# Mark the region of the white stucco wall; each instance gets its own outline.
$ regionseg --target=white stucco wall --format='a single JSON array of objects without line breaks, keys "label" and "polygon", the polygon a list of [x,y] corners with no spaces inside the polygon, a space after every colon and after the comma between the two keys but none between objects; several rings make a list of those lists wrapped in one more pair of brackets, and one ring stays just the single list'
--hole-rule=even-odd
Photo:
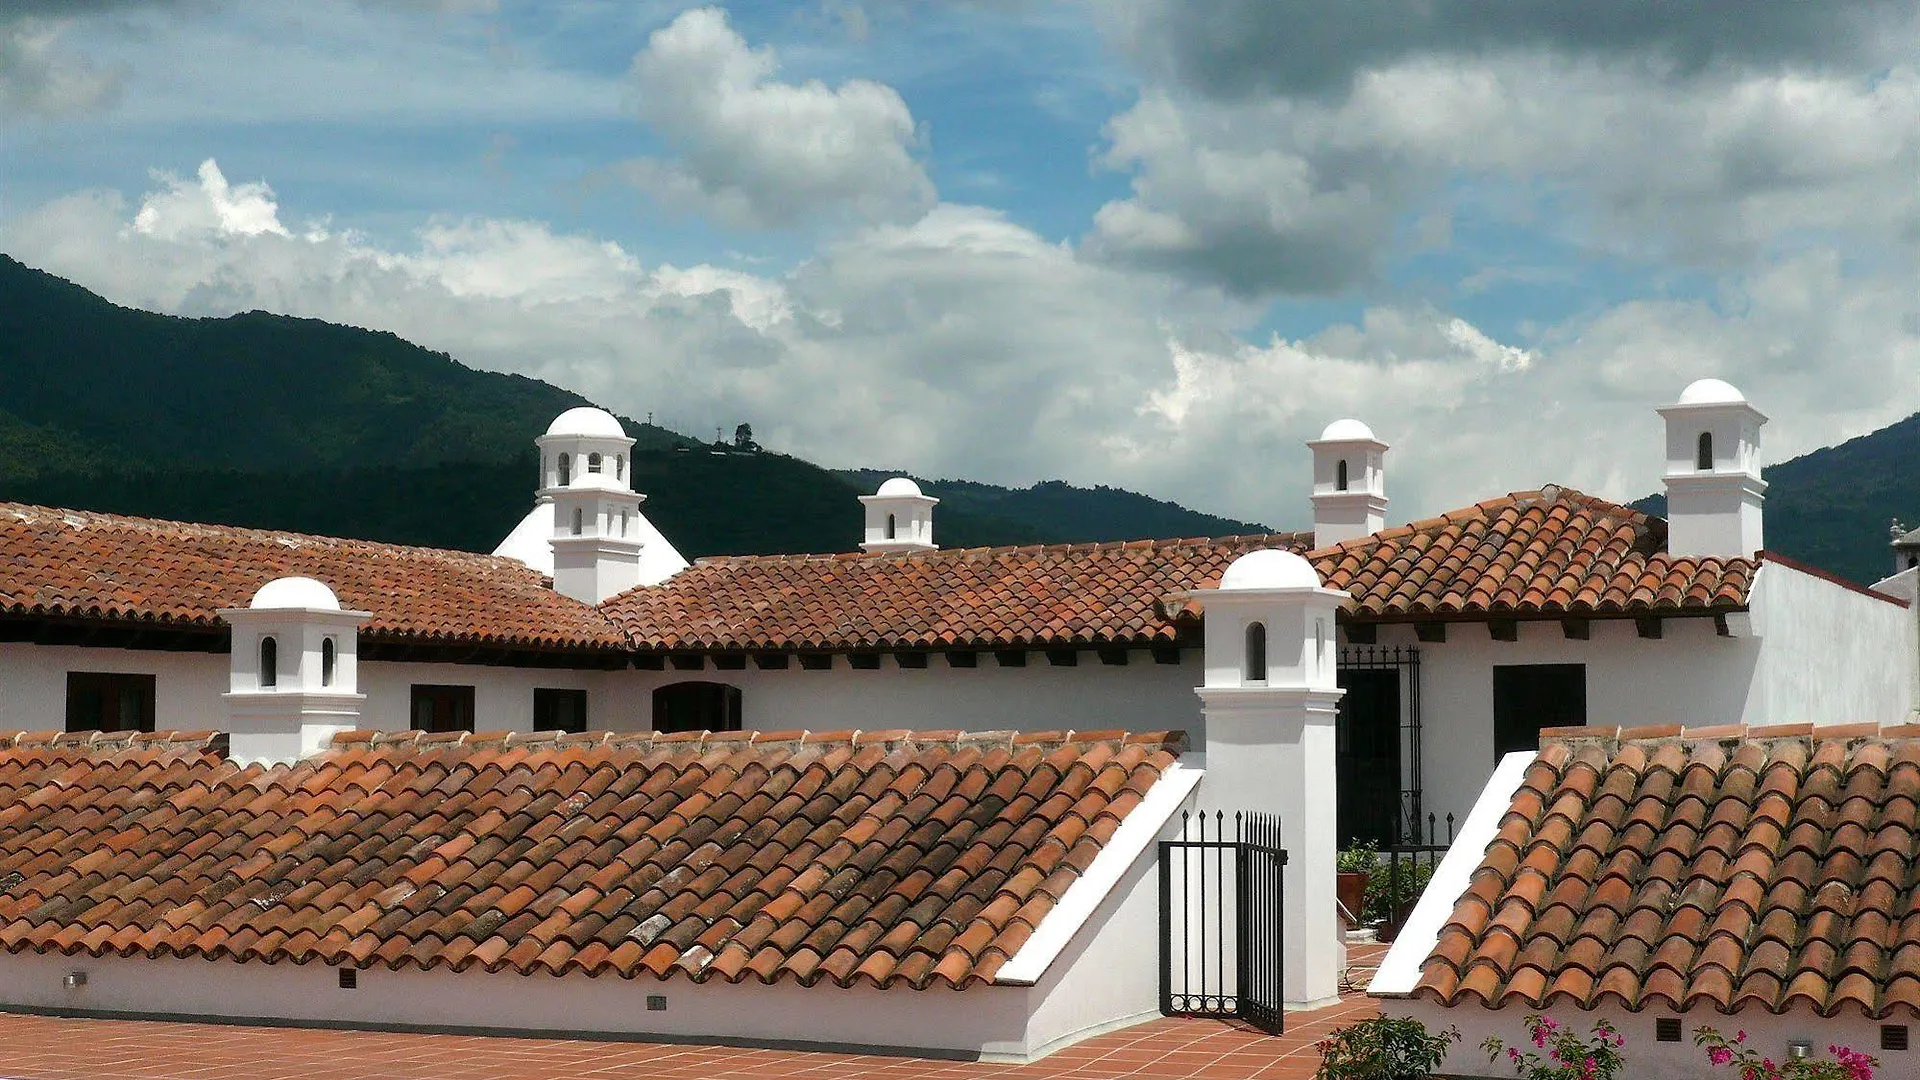
[{"label": "white stucco wall", "polygon": [[59,730],[65,725],[67,673],[73,671],[151,674],[155,676],[155,722],[158,729],[185,730],[224,730],[227,710],[221,696],[229,687],[229,658],[223,654],[34,645],[30,643],[0,643],[0,728],[11,730]]},{"label": "white stucco wall", "polygon": [[1500,664],[1585,664],[1588,722],[1596,725],[1711,724],[1739,722],[1745,712],[1761,649],[1757,640],[1717,636],[1712,619],[1667,619],[1660,639],[1640,639],[1631,620],[1594,620],[1587,640],[1567,640],[1558,621],[1520,622],[1517,642],[1494,641],[1483,623],[1451,625],[1445,642],[1418,642],[1409,627],[1381,627],[1379,644],[1417,647],[1421,653],[1424,807],[1442,821],[1450,813],[1463,820],[1494,770],[1493,667]]},{"label": "white stucco wall", "polygon": [[[937,654],[925,669],[903,669],[889,656],[877,670],[854,670],[839,656],[830,670],[804,670],[796,662],[785,670],[603,671],[360,661],[358,690],[366,696],[361,727],[400,731],[410,726],[410,695],[413,684],[474,685],[476,730],[529,730],[535,687],[587,689],[590,727],[640,731],[652,726],[652,692],[657,687],[686,680],[721,681],[742,688],[744,727],[762,730],[815,730],[910,728],[926,730],[1187,729],[1197,749],[1204,738],[1199,702],[1193,691],[1201,676],[1199,650],[1184,650],[1181,664],[1158,664],[1142,649],[1125,665],[1104,665],[1089,653],[1075,667],[1051,667],[1042,653],[1031,653],[1025,668],[1004,668],[986,654],[975,668],[953,668]],[[225,729],[230,658],[222,654],[10,644],[0,644],[0,729],[49,730],[64,726],[67,673],[74,670],[155,674],[158,729]]]},{"label": "white stucco wall", "polygon": [[1025,668],[1002,668],[990,654],[980,654],[977,668],[951,668],[944,656],[931,656],[926,669],[903,669],[888,655],[877,670],[855,670],[837,656],[832,670],[802,670],[797,661],[785,670],[762,670],[751,665],[738,671],[625,671],[603,675],[602,690],[589,705],[593,726],[636,731],[651,726],[652,691],[661,685],[688,680],[724,682],[742,688],[743,727],[762,730],[918,729],[1001,730],[1188,730],[1196,749],[1203,739],[1200,704],[1193,691],[1202,678],[1200,651],[1183,649],[1181,664],[1156,664],[1146,650],[1134,650],[1127,665],[1103,665],[1092,653],[1082,653],[1075,667],[1054,667],[1041,652],[1030,652]]},{"label": "white stucco wall", "polygon": [[[498,974],[376,969],[360,971],[357,990],[339,989],[335,969],[322,966],[173,958],[66,957],[21,954],[0,956],[0,1001],[27,1008],[132,1014],[526,1031],[573,1032],[892,1048],[905,1047],[1022,1058],[1028,1045],[1027,1006],[1033,987],[978,986],[964,990],[841,989],[830,985],[696,983],[674,979]],[[87,985],[74,991],[62,988],[62,975],[73,970],[87,971]],[[648,995],[665,995],[665,1011],[647,1011]]]},{"label": "white stucco wall", "polygon": [[1865,723],[1892,724],[1905,722],[1914,707],[1916,665],[1920,665],[1920,648],[1915,648],[1914,611],[1774,560],[1762,564],[1752,587],[1752,622],[1762,644],[1763,667],[1746,719],[1753,724],[1813,723],[1818,724]]},{"label": "white stucco wall", "polygon": [[[1680,1043],[1655,1042],[1656,1019],[1682,1015],[1655,1007],[1636,1014],[1618,1008],[1589,1011],[1561,1007],[1545,1010],[1555,1020],[1584,1034],[1601,1017],[1611,1022],[1625,1039],[1626,1076],[1675,1080],[1728,1080],[1736,1074],[1731,1069],[1710,1067],[1705,1053],[1692,1042],[1697,1027],[1710,1026],[1730,1037],[1739,1030],[1747,1031],[1749,1044],[1777,1061],[1786,1058],[1788,1040],[1809,1040],[1816,1058],[1827,1057],[1827,1046],[1837,1044],[1881,1057],[1883,1067],[1875,1075],[1890,1080],[1920,1076],[1920,1051],[1884,1052],[1879,1050],[1879,1022],[1852,1015],[1824,1018],[1805,1010],[1778,1017],[1758,1010],[1727,1016],[1706,1009],[1684,1016]],[[1532,1050],[1524,1025],[1525,1007],[1495,1011],[1477,1007],[1443,1008],[1429,1001],[1384,999],[1380,1002],[1384,1014],[1416,1018],[1433,1031],[1456,1026],[1463,1035],[1441,1068],[1449,1076],[1511,1080],[1515,1072],[1506,1062],[1490,1065],[1480,1043],[1497,1034],[1506,1044]],[[1893,1022],[1913,1023],[1897,1017]]]}]

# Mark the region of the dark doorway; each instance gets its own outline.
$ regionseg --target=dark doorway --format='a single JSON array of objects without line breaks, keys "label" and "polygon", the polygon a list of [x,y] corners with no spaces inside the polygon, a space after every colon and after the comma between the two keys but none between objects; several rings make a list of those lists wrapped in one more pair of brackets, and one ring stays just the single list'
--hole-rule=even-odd
[{"label": "dark doorway", "polygon": [[415,684],[411,689],[412,728],[419,731],[432,732],[474,731],[474,686]]},{"label": "dark doorway", "polygon": [[1337,831],[1342,848],[1360,840],[1385,846],[1398,842],[1396,827],[1401,805],[1401,758],[1402,692],[1400,671],[1393,669],[1348,669],[1338,671],[1338,683],[1346,692],[1340,701],[1336,725]]},{"label": "dark doorway", "polygon": [[1540,665],[1496,665],[1493,670],[1495,760],[1510,752],[1539,749],[1539,730],[1550,727],[1583,726],[1587,723],[1584,664],[1544,664]]},{"label": "dark doorway", "polygon": [[653,730],[662,733],[693,731],[736,731],[741,729],[741,691],[733,685],[712,682],[690,681],[663,686],[653,691]]}]

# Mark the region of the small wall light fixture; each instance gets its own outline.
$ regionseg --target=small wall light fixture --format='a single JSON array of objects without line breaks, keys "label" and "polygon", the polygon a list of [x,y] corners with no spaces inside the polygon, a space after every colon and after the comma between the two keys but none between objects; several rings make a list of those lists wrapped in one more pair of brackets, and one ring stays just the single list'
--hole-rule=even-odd
[{"label": "small wall light fixture", "polygon": [[88,981],[87,972],[79,970],[67,972],[63,977],[62,984],[65,989],[72,990],[86,986]]},{"label": "small wall light fixture", "polygon": [[1791,1040],[1788,1044],[1788,1059],[1792,1061],[1804,1061],[1809,1058],[1811,1051],[1811,1042],[1807,1040]]}]

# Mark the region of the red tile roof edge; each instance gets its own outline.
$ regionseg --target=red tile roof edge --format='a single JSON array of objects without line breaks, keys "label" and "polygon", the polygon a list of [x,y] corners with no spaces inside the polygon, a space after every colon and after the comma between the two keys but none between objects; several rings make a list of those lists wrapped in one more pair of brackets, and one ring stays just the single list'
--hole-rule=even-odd
[{"label": "red tile roof edge", "polygon": [[1904,609],[1910,608],[1909,601],[1878,592],[1867,586],[1814,566],[1801,562],[1770,549],[1761,549],[1755,561],[1761,564],[1775,563],[1834,584],[1852,592],[1871,597]]},{"label": "red tile roof edge", "polygon": [[[1392,540],[1441,529],[1475,517],[1483,517],[1511,506],[1523,510],[1537,504],[1550,504],[1563,500],[1580,504],[1588,508],[1608,512],[1619,511],[1619,516],[1651,531],[1659,531],[1664,542],[1667,521],[1628,506],[1598,497],[1567,486],[1549,483],[1539,488],[1514,491],[1425,518],[1384,528],[1377,532],[1305,552],[1307,557],[1366,548],[1385,540]],[[1299,535],[1310,538],[1313,533],[1309,530]]]},{"label": "red tile roof edge", "polygon": [[13,732],[0,731],[0,750],[63,749],[83,748],[100,751],[138,751],[199,750],[213,756],[224,756],[227,750],[229,734],[212,730],[139,732],[127,731],[106,732],[90,730],[71,731],[25,730]]},{"label": "red tile roof edge", "polygon": [[941,548],[923,551],[881,552],[852,551],[820,553],[730,555],[703,556],[694,560],[696,566],[737,565],[743,564],[974,558],[1013,554],[1067,553],[1073,552],[1228,546],[1244,544],[1298,544],[1311,540],[1312,530],[1184,538],[1152,538],[1110,541]]},{"label": "red tile roof edge", "polygon": [[254,539],[275,540],[285,538],[381,548],[404,553],[459,557],[485,562],[510,562],[517,567],[525,565],[508,557],[456,549],[403,544],[362,538],[207,522],[199,522],[30,503],[0,501],[0,510],[29,512],[69,516],[82,516],[121,527],[149,528],[158,531],[240,534]]},{"label": "red tile roof edge", "polygon": [[1049,751],[1080,745],[1143,746],[1178,754],[1190,750],[1188,735],[1182,730],[1135,732],[1114,729],[1081,731],[1072,729],[1037,732],[890,729],[815,731],[802,729],[771,731],[756,730],[717,732],[704,730],[672,733],[600,730],[581,733],[507,731],[430,733],[418,731],[353,730],[333,735],[332,748],[355,746],[414,746],[422,750],[452,747],[533,749],[544,745],[559,749],[609,746],[626,748],[727,749],[844,746],[858,748],[881,746],[891,749],[913,749],[933,747],[990,749],[1035,747]]},{"label": "red tile roof edge", "polygon": [[[602,730],[574,733],[555,731],[446,732],[355,730],[335,733],[329,747],[412,747],[424,751],[455,748],[568,749],[600,746],[697,750],[842,746],[860,748],[916,749],[934,747],[987,749],[1036,747],[1049,752],[1068,747],[1141,746],[1178,754],[1190,751],[1189,735],[1182,729],[1134,732],[1119,729],[1022,732],[1009,729],[976,731],[895,729],[814,731],[800,730],[693,731],[672,733]],[[85,749],[95,752],[197,750],[213,756],[225,756],[230,734],[213,730],[132,732],[30,730],[0,733],[0,750]]]},{"label": "red tile roof edge", "polygon": [[1589,726],[1546,728],[1539,732],[1543,754],[1551,745],[1571,749],[1596,744],[1610,751],[1629,744],[1654,745],[1669,743],[1717,743],[1726,744],[1787,739],[1889,739],[1920,738],[1920,724],[1885,724],[1862,722],[1845,724],[1817,725],[1806,723],[1789,723],[1765,725],[1731,724],[1688,726],[1679,725]]}]

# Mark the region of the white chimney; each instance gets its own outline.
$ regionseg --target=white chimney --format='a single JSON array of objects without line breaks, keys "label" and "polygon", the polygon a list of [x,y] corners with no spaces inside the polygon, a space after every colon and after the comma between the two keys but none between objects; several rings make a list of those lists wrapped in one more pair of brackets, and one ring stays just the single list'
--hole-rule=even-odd
[{"label": "white chimney", "polygon": [[1760,429],[1769,419],[1752,406],[1736,387],[1717,379],[1701,379],[1686,387],[1677,403],[1657,409],[1666,422],[1667,461],[1664,479],[1668,512],[1668,551],[1677,557],[1752,557],[1764,547],[1763,506],[1767,483],[1761,479]]},{"label": "white chimney", "polygon": [[367,612],[342,610],[334,592],[325,584],[307,577],[282,577],[269,582],[255,594],[248,608],[220,610],[219,615],[231,625],[230,690],[223,696],[229,707],[229,755],[239,763],[291,763],[324,748],[335,733],[358,728],[365,696],[357,692],[357,628],[372,616]]},{"label": "white chimney", "polygon": [[643,543],[638,510],[644,497],[631,490],[630,452],[634,443],[614,416],[597,408],[579,407],[563,412],[536,441],[540,450],[543,485],[536,497],[553,506],[553,589],[587,604],[596,604],[640,584],[640,559]]},{"label": "white chimney", "polygon": [[1342,691],[1337,685],[1336,611],[1349,594],[1323,588],[1310,562],[1290,552],[1270,549],[1245,554],[1228,567],[1218,589],[1192,592],[1204,611],[1205,684],[1198,689],[1205,721],[1205,774],[1199,793],[1204,808],[1232,814],[1248,811],[1278,815],[1287,860],[1283,893],[1284,943],[1283,995],[1288,1008],[1315,1007],[1337,1000],[1341,946],[1335,890],[1337,852],[1335,722]]},{"label": "white chimney", "polygon": [[1389,448],[1363,423],[1354,419],[1340,419],[1326,427],[1319,439],[1307,442],[1314,455],[1313,509],[1315,549],[1370,535],[1384,528],[1387,499],[1385,490],[1384,455]]},{"label": "white chimney", "polygon": [[875,494],[858,496],[865,509],[865,538],[861,546],[867,553],[934,551],[932,511],[939,499],[924,495],[913,480],[896,476],[884,482]]}]

